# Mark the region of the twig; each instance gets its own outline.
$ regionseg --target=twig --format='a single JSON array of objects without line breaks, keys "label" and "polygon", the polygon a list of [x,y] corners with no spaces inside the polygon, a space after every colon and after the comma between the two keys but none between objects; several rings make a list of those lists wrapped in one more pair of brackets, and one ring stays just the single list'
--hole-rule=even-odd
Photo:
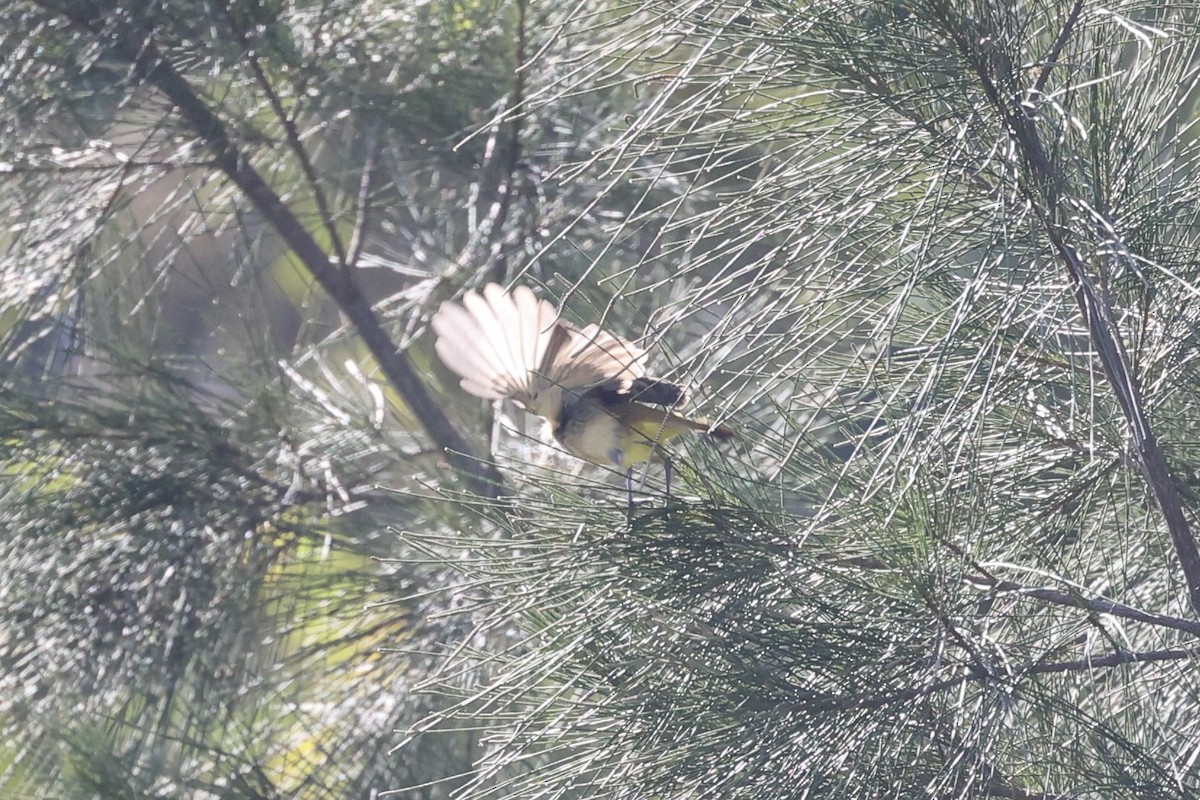
[{"label": "twig", "polygon": [[925,685],[877,695],[857,695],[809,699],[786,705],[787,710],[804,711],[829,711],[877,709],[922,698],[975,681],[991,681],[1017,688],[1021,678],[1031,675],[1085,672],[1135,664],[1168,662],[1200,657],[1200,646],[1155,651],[1121,652],[1063,662],[1034,662],[998,674],[992,671],[982,671],[973,666],[964,665],[962,674]]},{"label": "twig", "polygon": [[1034,663],[1024,669],[1022,674],[1052,674],[1083,671],[1101,668],[1107,668],[1138,663],[1150,663],[1180,660],[1200,656],[1200,646],[1156,651],[1134,652],[1119,652],[1093,658],[1086,658],[1065,662]]},{"label": "twig", "polygon": [[1069,39],[1080,17],[1084,4],[1083,0],[1076,0],[1064,23],[1063,27],[1044,59],[1043,67],[1034,85],[1034,91],[1039,94],[1043,91],[1053,69],[1057,64],[1057,60]]},{"label": "twig", "polygon": [[248,62],[258,84],[265,94],[276,118],[283,127],[288,145],[295,156],[309,186],[316,204],[321,223],[329,236],[331,244],[338,255],[339,262],[344,268],[347,264],[347,257],[328,202],[313,165],[295,123],[284,107],[281,99],[263,70],[254,47],[237,23],[227,3],[221,3],[228,24],[242,44]]},{"label": "twig", "polygon": [[1044,602],[1073,607],[1162,626],[1200,636],[1200,622],[1144,611],[1114,601],[1104,600],[1088,600],[1076,594],[1060,590],[1027,587],[1012,581],[1002,580],[974,560],[957,544],[947,539],[939,539],[943,545],[948,547],[975,571],[962,577],[964,581],[973,585],[981,585],[993,591],[1022,594]]},{"label": "twig", "polygon": [[511,115],[509,123],[509,134],[502,163],[505,176],[501,186],[500,208],[492,222],[494,230],[504,225],[510,212],[514,190],[514,180],[519,168],[523,150],[522,133],[527,115],[525,94],[528,38],[527,24],[528,0],[517,0],[517,37],[514,55],[514,76],[508,104]]},{"label": "twig", "polygon": [[[1019,594],[1045,603],[1071,607],[1159,626],[1184,632],[1200,637],[1200,622],[1146,611],[1114,601],[1099,599],[1087,599],[1077,594],[1062,590],[1030,587],[1012,581],[1000,579],[966,557],[961,549],[949,542],[943,542],[964,559],[974,571],[961,576],[962,582],[996,592]],[[891,565],[880,559],[872,557],[839,558],[822,559],[838,565],[874,570],[891,570]]]},{"label": "twig", "polygon": [[1095,612],[1165,627],[1200,636],[1200,623],[1176,617],[1144,611],[1115,601],[1088,599],[1060,590],[1027,587],[1011,581],[1000,580],[990,576],[978,575],[963,576],[966,582],[981,584],[994,591],[1019,594],[1048,603],[1079,608]]},{"label": "twig", "polygon": [[361,255],[365,242],[370,213],[370,197],[376,177],[375,173],[377,168],[379,133],[380,124],[376,122],[369,130],[365,147],[365,162],[360,177],[359,191],[356,201],[356,210],[355,223],[347,245],[346,268],[352,268],[356,266]]},{"label": "twig", "polygon": [[[501,121],[494,124],[487,144],[488,166],[499,163],[500,173],[495,179],[495,197],[484,198],[489,207],[486,217],[475,225],[475,232],[461,254],[456,260],[459,264],[472,263],[482,250],[490,251],[486,259],[497,258],[487,278],[491,281],[502,283],[506,280],[506,267],[503,261],[503,229],[510,215],[515,191],[516,176],[520,168],[523,151],[522,134],[527,116],[526,104],[526,63],[528,43],[528,0],[516,0],[517,15],[513,83],[500,119],[507,117],[507,136],[497,153],[494,149],[496,141],[503,135]],[[485,177],[493,172],[489,167],[477,184],[478,192],[471,205],[476,205],[484,193],[485,179],[490,193],[491,178]]]}]

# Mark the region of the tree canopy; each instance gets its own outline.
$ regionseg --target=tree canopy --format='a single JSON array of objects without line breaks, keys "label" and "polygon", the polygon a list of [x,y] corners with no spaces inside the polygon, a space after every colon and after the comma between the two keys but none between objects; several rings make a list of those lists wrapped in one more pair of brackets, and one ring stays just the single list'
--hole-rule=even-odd
[{"label": "tree canopy", "polygon": [[[883,2],[544,0],[280,3],[261,0],[5,0],[0,63],[0,365],[4,543],[0,584],[0,795],[17,797],[406,798],[1163,798],[1200,794],[1196,719],[1200,587],[1196,297],[1200,280],[1195,93],[1200,72],[1197,4],[1076,0]],[[620,475],[563,454],[515,407],[472,399],[434,354],[427,322],[441,302],[489,282],[530,286],[576,324],[596,323],[649,349],[651,372],[691,387],[695,410],[736,431],[732,443],[681,442],[670,495],[655,464],[636,474],[637,506],[627,510]]]}]

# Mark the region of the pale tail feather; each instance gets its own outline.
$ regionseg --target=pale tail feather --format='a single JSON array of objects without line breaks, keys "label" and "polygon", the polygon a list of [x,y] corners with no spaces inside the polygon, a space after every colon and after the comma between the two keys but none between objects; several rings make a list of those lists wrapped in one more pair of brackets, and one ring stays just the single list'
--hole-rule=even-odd
[{"label": "pale tail feather", "polygon": [[460,343],[486,354],[496,375],[518,383],[524,378],[525,371],[518,362],[519,356],[514,352],[519,345],[520,326],[515,307],[508,295],[501,293],[499,297],[486,297],[473,292],[466,292],[462,299],[462,304],[478,324],[481,336],[476,341]]},{"label": "pale tail feather", "polygon": [[463,388],[475,395],[489,399],[496,399],[506,396],[510,388],[503,374],[499,372],[487,348],[476,347],[473,343],[480,341],[483,335],[480,325],[470,313],[458,306],[446,302],[430,323],[437,336],[434,349],[445,365],[463,380]]}]

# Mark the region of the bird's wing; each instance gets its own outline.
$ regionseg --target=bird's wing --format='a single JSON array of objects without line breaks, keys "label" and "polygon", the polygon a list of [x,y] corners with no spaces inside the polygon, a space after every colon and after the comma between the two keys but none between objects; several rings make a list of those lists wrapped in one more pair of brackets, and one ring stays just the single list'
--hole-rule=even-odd
[{"label": "bird's wing", "polygon": [[560,320],[552,304],[537,297],[524,285],[508,293],[495,284],[488,284],[481,293],[465,292],[461,305],[445,301],[430,322],[437,337],[435,351],[450,370],[460,376],[463,390],[486,399],[511,398],[542,417],[555,418],[561,401],[561,391],[576,390],[615,380],[617,387],[626,392],[634,380],[644,375],[644,351],[630,342],[591,325],[581,329]]},{"label": "bird's wing", "polygon": [[603,330],[593,323],[581,329],[560,321],[559,326],[564,332],[561,346],[547,351],[547,357],[541,369],[542,378],[549,383],[569,390],[589,387],[612,382],[619,391],[626,392],[635,379],[645,376],[645,351],[627,340]]}]

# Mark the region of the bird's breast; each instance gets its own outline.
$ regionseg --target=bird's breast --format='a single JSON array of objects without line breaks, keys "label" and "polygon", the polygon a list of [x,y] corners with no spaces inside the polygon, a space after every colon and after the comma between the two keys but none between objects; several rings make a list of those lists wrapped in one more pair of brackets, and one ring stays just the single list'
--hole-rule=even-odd
[{"label": "bird's breast", "polygon": [[564,420],[555,432],[556,437],[568,452],[575,456],[595,463],[612,465],[622,468],[626,467],[625,456],[622,446],[622,431],[618,420],[595,405],[585,409],[578,409]]},{"label": "bird's breast", "polygon": [[554,435],[567,451],[579,458],[603,465],[612,465],[623,471],[635,464],[650,460],[655,454],[654,441],[615,415],[622,407],[609,410],[602,405],[582,398],[564,405],[559,423],[554,429]]}]

